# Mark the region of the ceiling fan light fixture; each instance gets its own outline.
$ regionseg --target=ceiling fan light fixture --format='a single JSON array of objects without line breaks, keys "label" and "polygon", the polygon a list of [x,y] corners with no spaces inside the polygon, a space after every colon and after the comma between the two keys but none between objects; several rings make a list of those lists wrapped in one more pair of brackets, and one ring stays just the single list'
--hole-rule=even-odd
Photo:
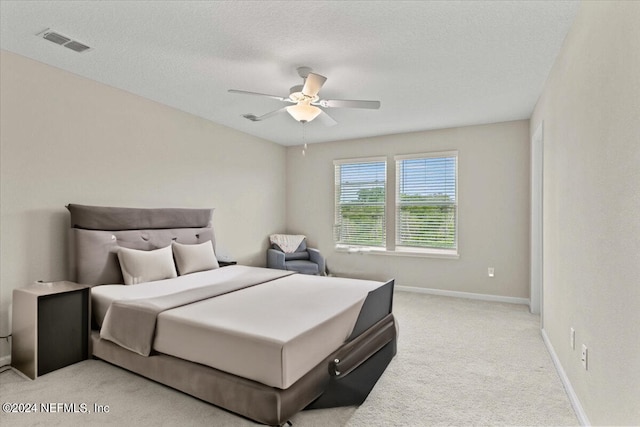
[{"label": "ceiling fan light fixture", "polygon": [[286,107],[286,111],[296,120],[303,123],[312,121],[323,111],[319,108],[308,104],[304,104],[299,104]]}]

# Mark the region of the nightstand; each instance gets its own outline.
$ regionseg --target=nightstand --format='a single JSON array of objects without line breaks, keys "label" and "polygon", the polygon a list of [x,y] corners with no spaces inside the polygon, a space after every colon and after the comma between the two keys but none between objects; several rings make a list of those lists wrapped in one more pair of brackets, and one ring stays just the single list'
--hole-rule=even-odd
[{"label": "nightstand", "polygon": [[88,349],[90,325],[90,287],[67,281],[58,282],[38,282],[24,288],[14,289],[13,300],[12,366],[19,370],[32,379],[63,367],[88,358]]},{"label": "nightstand", "polygon": [[219,260],[218,261],[220,267],[224,267],[234,265],[238,264],[237,263],[236,261],[230,261],[232,260],[227,261],[223,261]]}]

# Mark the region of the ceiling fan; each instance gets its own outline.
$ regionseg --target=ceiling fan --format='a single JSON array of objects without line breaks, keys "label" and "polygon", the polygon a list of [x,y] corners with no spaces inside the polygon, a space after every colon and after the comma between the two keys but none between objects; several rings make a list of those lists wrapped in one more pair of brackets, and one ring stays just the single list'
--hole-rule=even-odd
[{"label": "ceiling fan", "polygon": [[311,72],[311,68],[307,67],[299,67],[297,70],[299,76],[303,78],[304,84],[291,87],[288,97],[231,89],[228,91],[233,93],[253,95],[271,98],[287,103],[292,104],[260,116],[256,116],[252,114],[246,114],[242,115],[249,120],[254,121],[261,121],[280,113],[286,111],[296,120],[303,123],[309,122],[313,120],[317,117],[326,125],[331,126],[337,123],[332,117],[320,108],[353,108],[376,109],[380,108],[380,101],[354,100],[328,100],[320,99],[318,94],[326,80],[326,77]]}]

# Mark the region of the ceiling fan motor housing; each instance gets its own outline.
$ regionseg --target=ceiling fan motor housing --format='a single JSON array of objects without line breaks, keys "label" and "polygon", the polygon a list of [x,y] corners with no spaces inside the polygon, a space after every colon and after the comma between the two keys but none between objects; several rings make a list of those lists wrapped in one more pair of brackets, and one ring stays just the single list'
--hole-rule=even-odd
[{"label": "ceiling fan motor housing", "polygon": [[307,103],[316,102],[319,98],[317,95],[313,96],[307,95],[302,92],[303,88],[303,85],[297,85],[290,88],[289,97],[291,101],[296,103],[301,102]]},{"label": "ceiling fan motor housing", "polygon": [[302,66],[297,68],[298,75],[304,79],[312,72],[312,69],[310,67]]}]

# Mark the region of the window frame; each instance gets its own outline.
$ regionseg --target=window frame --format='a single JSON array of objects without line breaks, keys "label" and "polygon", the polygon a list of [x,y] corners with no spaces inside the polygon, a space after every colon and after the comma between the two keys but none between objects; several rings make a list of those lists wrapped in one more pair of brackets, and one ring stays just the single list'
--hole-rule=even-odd
[{"label": "window frame", "polygon": [[[334,160],[334,234],[333,238],[336,249],[346,251],[382,251],[386,250],[388,243],[388,211],[387,204],[389,188],[388,171],[388,160],[386,156],[374,156],[376,157],[355,158]],[[374,163],[381,163],[384,167],[384,199],[382,203],[383,211],[383,231],[384,229],[383,241],[381,245],[370,245],[351,242],[341,242],[339,238],[339,228],[343,224],[337,220],[342,218],[339,209],[342,192],[337,190],[342,188],[339,182],[338,168],[345,165],[366,164],[372,164]]]},{"label": "window frame", "polygon": [[[442,257],[458,257],[459,215],[459,194],[458,190],[459,182],[458,174],[459,154],[457,150],[447,150],[449,151],[428,152],[422,153],[398,155],[394,156],[395,171],[396,173],[394,185],[395,193],[395,203],[394,210],[395,214],[393,224],[395,231],[395,241],[394,252],[401,253],[419,255],[421,254]],[[400,163],[406,160],[435,159],[438,158],[454,158],[454,177],[455,183],[454,187],[455,197],[454,202],[448,205],[454,206],[455,212],[454,237],[453,248],[435,247],[426,247],[406,245],[401,244],[400,239],[400,229],[402,225],[400,219],[400,210],[402,205],[400,192],[401,184],[401,170]]]}]

